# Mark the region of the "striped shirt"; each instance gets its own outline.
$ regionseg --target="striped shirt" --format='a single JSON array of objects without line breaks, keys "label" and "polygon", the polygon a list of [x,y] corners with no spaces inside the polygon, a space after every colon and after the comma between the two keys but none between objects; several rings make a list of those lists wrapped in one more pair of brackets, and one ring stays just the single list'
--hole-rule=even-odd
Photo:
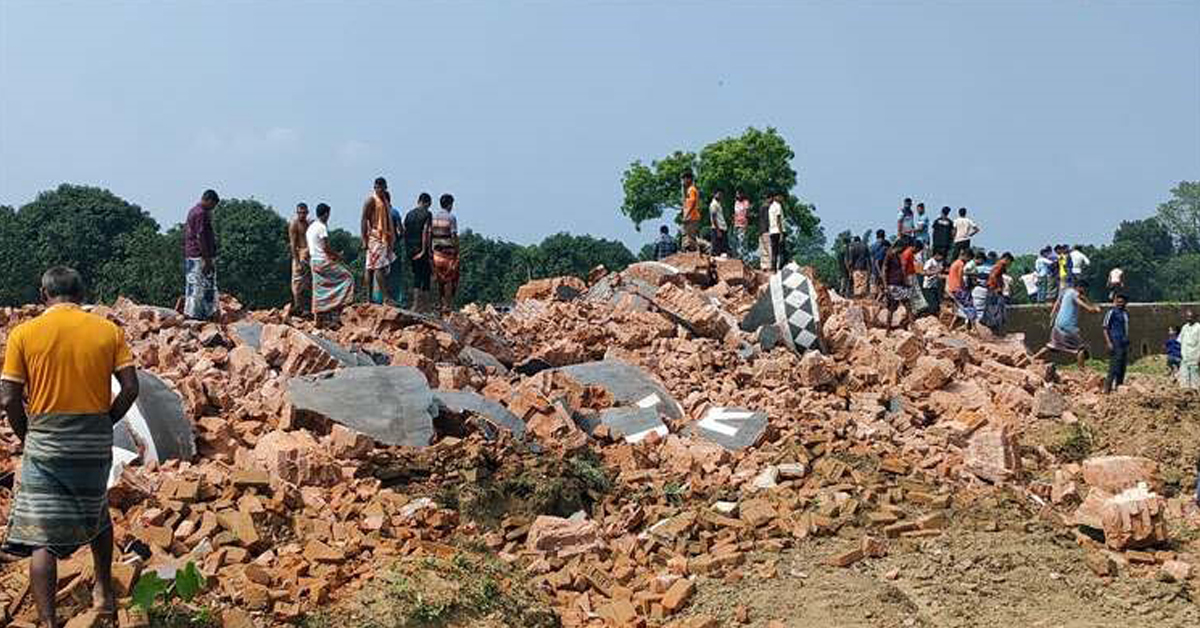
[{"label": "striped shirt", "polygon": [[434,249],[441,249],[454,248],[457,234],[457,224],[456,217],[448,210],[444,209],[440,209],[433,216],[431,223],[431,244]]}]

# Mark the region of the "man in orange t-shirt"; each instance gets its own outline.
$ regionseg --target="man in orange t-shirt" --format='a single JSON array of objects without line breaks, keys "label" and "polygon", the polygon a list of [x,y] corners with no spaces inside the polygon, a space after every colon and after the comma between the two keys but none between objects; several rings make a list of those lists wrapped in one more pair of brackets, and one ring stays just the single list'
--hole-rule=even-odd
[{"label": "man in orange t-shirt", "polygon": [[694,183],[694,175],[688,170],[682,176],[682,181],[684,193],[682,213],[683,229],[683,251],[698,251],[698,244],[699,226],[701,218],[699,191]]},{"label": "man in orange t-shirt", "polygon": [[[138,379],[123,331],[110,321],[79,308],[85,290],[78,271],[56,266],[42,275],[41,294],[48,307],[43,314],[16,327],[7,338],[0,384],[0,401],[14,432],[23,444],[20,478],[11,506],[3,547],[4,553],[31,557],[29,581],[42,626],[56,628],[57,559],[69,557],[81,545],[90,545],[96,584],[93,594],[93,608],[115,625],[116,603],[111,574],[113,535],[107,500],[107,484],[112,458],[112,426],[126,414],[138,395]],[[113,399],[110,384],[115,374],[121,391]]]}]

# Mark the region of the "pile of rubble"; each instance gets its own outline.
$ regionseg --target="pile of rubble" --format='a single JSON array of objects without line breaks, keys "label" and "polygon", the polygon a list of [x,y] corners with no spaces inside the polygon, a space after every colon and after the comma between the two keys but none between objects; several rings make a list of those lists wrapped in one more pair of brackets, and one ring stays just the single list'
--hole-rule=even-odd
[{"label": "pile of rubble", "polygon": [[[1077,529],[1098,575],[1112,575],[1116,561],[1158,565],[1174,579],[1190,578],[1189,557],[1163,551],[1169,518],[1182,516],[1185,499],[1166,500],[1154,461],[1110,456],[1066,465],[1047,450],[1020,446],[1019,435],[1036,421],[1072,421],[1073,400],[1096,389],[1094,377],[1060,377],[1050,365],[1031,362],[1019,336],[986,339],[950,331],[936,318],[919,319],[907,332],[881,329],[878,308],[840,298],[799,267],[769,277],[736,261],[685,253],[663,262],[640,262],[619,273],[539,280],[522,287],[511,312],[471,306],[442,320],[385,306],[358,305],[347,310],[337,331],[319,331],[278,311],[248,312],[226,297],[221,323],[187,323],[173,311],[121,301],[91,310],[123,325],[150,395],[118,429],[119,462],[109,494],[119,550],[118,592],[125,597],[140,574],[153,571],[167,578],[191,561],[215,584],[204,594],[228,627],[287,624],[353,597],[402,556],[451,556],[465,544],[479,545],[525,572],[565,625],[715,625],[715,619],[683,614],[699,578],[769,577],[778,571],[778,552],[812,536],[841,536],[844,548],[827,559],[839,567],[887,554],[906,540],[945,534],[958,506],[1000,488],[1025,494],[1048,518]],[[494,484],[497,476],[547,460],[593,460],[572,499],[475,517],[459,500],[439,499],[449,491]],[[0,620],[30,623],[33,611],[23,564],[7,567],[0,582]],[[59,568],[60,598],[70,613],[90,604],[90,563],[83,551]],[[2,433],[0,513],[9,509],[16,438]],[[41,312],[31,306],[0,311],[0,345],[13,326]],[[136,613],[122,613],[126,625],[145,623]]]}]

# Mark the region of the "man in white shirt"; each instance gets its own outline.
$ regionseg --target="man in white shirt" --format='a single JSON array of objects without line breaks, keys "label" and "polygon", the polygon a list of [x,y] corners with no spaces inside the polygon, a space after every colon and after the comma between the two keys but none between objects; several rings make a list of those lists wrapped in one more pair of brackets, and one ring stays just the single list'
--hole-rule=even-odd
[{"label": "man in white shirt", "polygon": [[956,258],[962,250],[971,250],[971,239],[982,230],[973,220],[967,217],[967,209],[961,206],[958,211],[958,218],[954,219],[955,239],[954,254]]},{"label": "man in white shirt", "polygon": [[727,231],[727,223],[724,214],[721,201],[723,193],[719,190],[714,193],[709,207],[710,217],[710,225],[712,233],[711,238],[711,253],[715,256],[727,257],[728,248]]},{"label": "man in white shirt", "polygon": [[1124,272],[1120,267],[1114,267],[1109,273],[1107,285],[1109,290],[1110,301],[1114,299],[1116,295],[1125,291],[1125,287],[1123,278]]},{"label": "man in white shirt", "polygon": [[783,259],[783,238],[784,234],[783,223],[783,197],[782,193],[776,193],[770,206],[768,212],[769,233],[771,249],[771,272],[777,271],[782,267]]},{"label": "man in white shirt", "polygon": [[341,257],[330,246],[327,224],[331,210],[327,204],[321,203],[316,208],[317,220],[311,223],[306,232],[306,236],[313,277],[313,301],[312,308],[315,324],[320,327],[322,314],[337,312],[343,307],[352,303],[354,299],[354,277],[350,270],[341,263]]},{"label": "man in white shirt", "polygon": [[1075,245],[1070,252],[1072,282],[1077,283],[1084,274],[1086,270],[1090,265],[1090,260],[1080,249],[1080,245]]},{"label": "man in white shirt", "polygon": [[1200,322],[1197,322],[1194,311],[1189,310],[1184,313],[1185,323],[1182,327],[1178,337],[1181,349],[1181,362],[1178,374],[1180,385],[1185,388],[1194,389],[1200,389]]},{"label": "man in white shirt", "polygon": [[923,292],[928,305],[928,311],[935,316],[939,315],[944,282],[942,276],[945,269],[943,253],[939,250],[933,252],[932,256],[923,264]]}]

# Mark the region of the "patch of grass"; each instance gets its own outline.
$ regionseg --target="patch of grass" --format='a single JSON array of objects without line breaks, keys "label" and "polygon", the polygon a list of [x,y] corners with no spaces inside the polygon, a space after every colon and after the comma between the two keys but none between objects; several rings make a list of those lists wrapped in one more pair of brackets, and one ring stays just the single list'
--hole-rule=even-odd
[{"label": "patch of grass", "polygon": [[1062,425],[1052,437],[1047,449],[1064,461],[1073,462],[1081,462],[1089,456],[1095,445],[1095,436],[1091,429],[1081,422]]},{"label": "patch of grass", "polygon": [[[1127,364],[1126,373],[1166,377],[1170,375],[1166,362],[1165,356],[1154,355],[1144,357]],[[1109,359],[1100,357],[1092,357],[1085,362],[1085,370],[1098,373],[1107,376],[1109,365]],[[1068,364],[1061,365],[1057,368],[1064,371],[1079,370],[1077,364],[1073,361]]]},{"label": "patch of grass", "polygon": [[490,555],[462,552],[449,559],[435,558],[405,559],[398,563],[373,586],[361,595],[355,616],[334,620],[332,614],[326,616],[326,623],[310,625],[310,628],[341,628],[351,626],[369,628],[395,628],[445,626],[465,626],[478,624],[541,627],[555,626],[557,621],[547,605],[527,586],[521,576]]},{"label": "patch of grass", "polygon": [[196,608],[180,603],[173,603],[169,604],[158,604],[150,608],[148,612],[149,623],[154,628],[219,628],[220,623],[215,612],[207,607]]}]

